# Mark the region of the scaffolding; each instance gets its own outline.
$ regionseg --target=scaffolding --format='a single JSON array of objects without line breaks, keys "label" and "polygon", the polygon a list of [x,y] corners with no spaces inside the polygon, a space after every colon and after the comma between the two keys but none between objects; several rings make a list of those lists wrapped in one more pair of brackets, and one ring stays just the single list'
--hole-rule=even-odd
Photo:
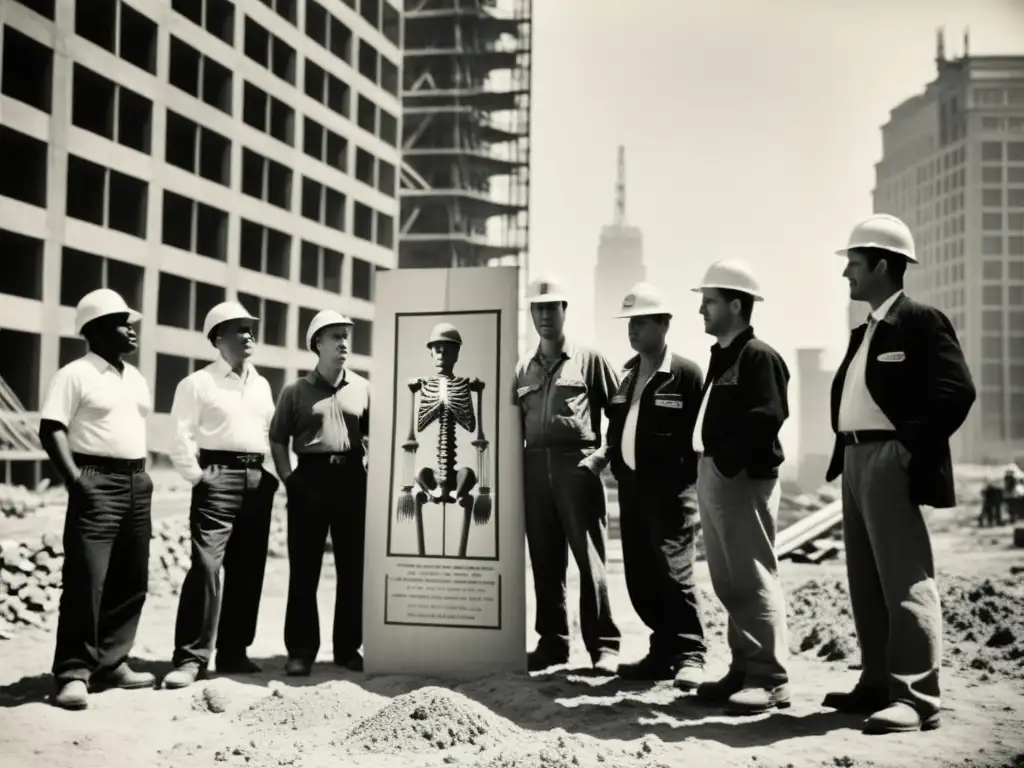
[{"label": "scaffolding", "polygon": [[400,230],[398,264],[400,268],[437,268],[518,265],[525,286],[529,230],[529,159],[531,74],[531,0],[406,0],[404,13],[403,118]]}]

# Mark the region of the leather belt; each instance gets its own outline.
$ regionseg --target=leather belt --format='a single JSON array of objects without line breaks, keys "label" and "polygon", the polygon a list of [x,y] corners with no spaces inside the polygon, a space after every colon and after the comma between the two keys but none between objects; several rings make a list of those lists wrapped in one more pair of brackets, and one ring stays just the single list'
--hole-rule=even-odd
[{"label": "leather belt", "polygon": [[839,432],[839,438],[843,445],[846,446],[864,443],[881,442],[897,439],[897,433],[892,430],[863,430],[865,431]]},{"label": "leather belt", "polygon": [[244,453],[225,451],[201,449],[199,453],[199,463],[202,468],[210,466],[218,466],[231,469],[248,469],[262,466],[265,459],[264,453]]},{"label": "leather belt", "polygon": [[146,465],[146,458],[134,459],[124,459],[73,453],[72,457],[78,467],[90,467],[110,474],[129,475],[145,471]]},{"label": "leather belt", "polygon": [[310,452],[298,454],[298,465],[309,465],[316,466],[333,465],[342,466],[362,462],[363,454],[355,452],[334,453],[328,452]]}]

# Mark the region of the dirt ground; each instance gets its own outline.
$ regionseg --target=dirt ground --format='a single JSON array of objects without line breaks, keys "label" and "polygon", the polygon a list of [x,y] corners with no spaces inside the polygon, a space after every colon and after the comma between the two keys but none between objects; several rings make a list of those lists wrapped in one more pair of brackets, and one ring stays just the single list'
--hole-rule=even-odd
[{"label": "dirt ground", "polygon": [[[936,732],[878,737],[862,736],[858,720],[819,707],[825,692],[849,688],[857,678],[841,561],[820,565],[782,565],[791,616],[793,708],[781,713],[733,719],[689,702],[666,684],[640,685],[591,674],[577,637],[572,663],[565,669],[534,676],[487,678],[461,684],[407,677],[345,673],[329,664],[331,649],[326,645],[312,677],[298,680],[283,677],[282,636],[288,564],[282,560],[270,560],[257,641],[251,652],[265,668],[260,676],[212,679],[182,691],[108,692],[92,696],[89,710],[71,714],[48,705],[52,634],[32,630],[0,644],[0,764],[6,768],[45,766],[85,768],[245,766],[358,767],[389,768],[451,765],[490,768],[695,766],[1024,766],[1024,550],[1011,549],[1009,528],[981,531],[965,526],[966,514],[933,518],[947,621],[943,724]],[[140,666],[164,675],[172,644],[176,597],[152,596],[145,609],[136,648]],[[613,546],[611,600],[623,633],[623,659],[637,658],[646,651],[647,631],[629,606],[618,549]],[[708,673],[717,676],[725,668],[723,620],[702,563],[699,571],[711,648]],[[321,623],[328,639],[334,568],[327,562],[321,589]]]}]

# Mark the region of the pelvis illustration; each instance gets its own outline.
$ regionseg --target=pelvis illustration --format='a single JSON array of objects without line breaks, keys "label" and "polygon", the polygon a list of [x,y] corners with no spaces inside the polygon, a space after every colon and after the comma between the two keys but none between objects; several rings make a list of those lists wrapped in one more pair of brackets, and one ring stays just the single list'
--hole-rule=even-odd
[{"label": "pelvis illustration", "polygon": [[[462,345],[461,333],[448,322],[435,325],[427,344],[438,373],[432,377],[413,378],[408,384],[411,396],[409,439],[402,445],[404,453],[403,482],[397,503],[397,521],[402,522],[416,521],[419,556],[426,556],[424,516],[427,505],[440,507],[442,531],[442,556],[446,556],[447,506],[452,505],[462,510],[463,518],[458,557],[466,557],[471,521],[480,526],[490,521],[492,505],[488,460],[489,444],[484,434],[482,420],[482,395],[486,385],[480,379],[454,376],[454,370]],[[438,436],[434,464],[417,467],[418,435],[434,422],[438,422]],[[457,466],[457,427],[477,435],[471,444],[476,450],[476,470],[466,466]]]}]

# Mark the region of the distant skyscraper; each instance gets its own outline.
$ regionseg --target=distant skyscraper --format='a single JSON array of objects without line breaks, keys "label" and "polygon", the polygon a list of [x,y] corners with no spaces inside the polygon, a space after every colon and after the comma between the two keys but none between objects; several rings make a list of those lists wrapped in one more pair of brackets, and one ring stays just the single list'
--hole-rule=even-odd
[{"label": "distant skyscraper", "polygon": [[626,335],[626,321],[614,318],[627,291],[636,283],[646,280],[646,271],[643,261],[643,240],[640,228],[627,225],[626,212],[625,164],[625,149],[621,145],[618,149],[618,169],[615,202],[615,217],[613,225],[602,227],[595,273],[595,290],[594,313],[595,322],[594,345],[616,366],[622,365],[633,353]]},{"label": "distant skyscraper", "polygon": [[[900,216],[913,231],[920,265],[909,267],[906,283],[908,293],[943,310],[954,324],[980,395],[969,419],[953,441],[954,456],[962,461],[1004,460],[1024,456],[1024,56],[970,56],[965,33],[961,58],[946,59],[941,30],[937,41],[937,75],[924,92],[897,105],[882,129],[883,155],[875,170],[874,211]],[[867,306],[858,302],[850,308],[850,323],[863,321]]]}]

